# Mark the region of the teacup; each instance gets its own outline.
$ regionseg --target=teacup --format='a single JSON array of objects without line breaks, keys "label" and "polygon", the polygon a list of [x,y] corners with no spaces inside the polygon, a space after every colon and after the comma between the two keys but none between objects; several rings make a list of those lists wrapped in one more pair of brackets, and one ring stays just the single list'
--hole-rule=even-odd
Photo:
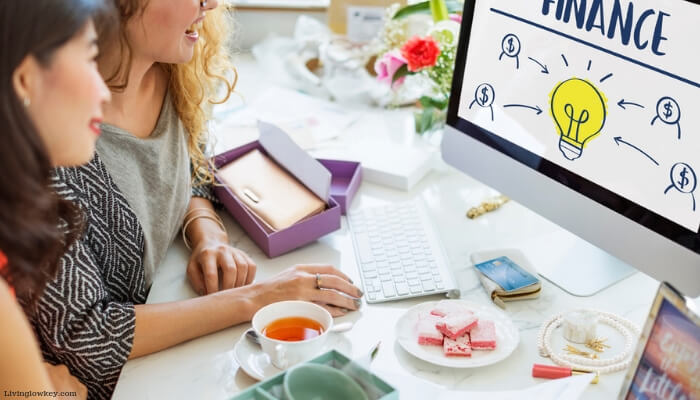
[{"label": "teacup", "polygon": [[[272,364],[279,369],[285,369],[300,362],[309,360],[318,354],[323,348],[329,333],[333,325],[333,318],[327,310],[313,303],[302,301],[282,301],[265,306],[257,311],[252,320],[252,326],[258,337],[262,349],[269,357]],[[266,335],[266,328],[272,323],[281,319],[296,317],[306,318],[316,322],[322,327],[321,332],[314,337],[296,341],[290,341],[274,339]]]}]

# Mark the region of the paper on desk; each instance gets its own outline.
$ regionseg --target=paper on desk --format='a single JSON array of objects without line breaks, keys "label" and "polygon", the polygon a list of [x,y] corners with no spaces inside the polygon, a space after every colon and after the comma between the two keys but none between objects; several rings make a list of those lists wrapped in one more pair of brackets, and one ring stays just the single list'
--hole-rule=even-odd
[{"label": "paper on desk", "polygon": [[327,202],[330,196],[331,174],[325,167],[294,143],[292,139],[281,129],[274,125],[260,120],[258,124],[260,135],[259,141],[271,157],[278,163],[285,168],[315,194],[320,198]]},{"label": "paper on desk", "polygon": [[548,381],[526,389],[509,391],[469,391],[447,390],[431,383],[414,379],[406,379],[406,376],[393,373],[373,371],[379,376],[394,386],[400,388],[400,399],[405,400],[422,400],[426,399],[443,400],[519,400],[523,399],[556,400],[562,399],[573,400],[580,398],[594,377],[594,374],[580,375]]},{"label": "paper on desk", "polygon": [[279,87],[271,87],[262,93],[251,103],[222,115],[220,125],[226,126],[227,130],[235,131],[237,127],[255,127],[258,120],[266,121],[283,127],[295,141],[303,148],[311,148],[318,142],[338,136],[346,128],[359,118],[360,114],[347,109],[332,102],[295,91]]}]

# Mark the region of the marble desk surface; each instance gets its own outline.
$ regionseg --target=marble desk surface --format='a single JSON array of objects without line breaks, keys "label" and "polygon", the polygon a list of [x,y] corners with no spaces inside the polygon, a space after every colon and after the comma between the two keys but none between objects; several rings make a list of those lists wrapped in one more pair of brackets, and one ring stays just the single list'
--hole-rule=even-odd
[{"label": "marble desk surface", "polygon": [[[362,356],[380,339],[383,344],[371,367],[380,375],[384,372],[404,377],[408,386],[426,382],[446,389],[483,391],[523,389],[544,381],[530,377],[533,363],[551,364],[550,360],[539,357],[535,339],[541,323],[552,315],[576,308],[593,308],[615,313],[640,325],[644,323],[658,285],[657,281],[641,273],[635,274],[591,297],[573,297],[545,280],[539,299],[509,303],[505,312],[520,330],[520,343],[508,358],[494,365],[472,369],[455,369],[436,366],[420,360],[405,352],[395,341],[394,326],[406,309],[425,301],[440,300],[440,295],[379,304],[363,304],[361,310],[340,318],[336,322],[355,321],[353,329],[345,333],[345,350],[351,349],[351,356]],[[427,207],[459,283],[463,299],[486,304],[490,303],[469,261],[470,254],[474,251],[503,248],[519,248],[529,257],[537,258],[537,242],[562,229],[512,200],[497,211],[472,220],[464,216],[468,209],[496,193],[491,189],[437,160],[433,171],[407,193],[364,182],[352,205],[354,209],[420,198]],[[257,382],[240,369],[234,357],[233,347],[250,324],[246,323],[184,343],[160,352],[129,361],[123,369],[113,399],[227,399]],[[292,265],[300,263],[327,263],[336,266],[358,283],[359,279],[350,233],[344,216],[341,229],[305,247],[274,259],[268,259],[225,212],[221,212],[228,229],[231,242],[251,255],[258,265],[257,280],[262,280]],[[151,304],[195,297],[185,277],[188,253],[179,238],[172,246],[157,272],[147,302]],[[613,399],[618,395],[624,376],[624,371],[603,376],[599,384],[590,386],[584,394],[585,399]],[[261,80],[252,79],[257,73],[253,59],[245,55],[239,58],[238,68],[241,78],[239,90],[251,97],[260,90]],[[411,391],[399,387],[402,399],[412,399]],[[339,140],[351,140],[352,136],[344,135]],[[398,138],[402,141],[414,141],[414,138]]]}]

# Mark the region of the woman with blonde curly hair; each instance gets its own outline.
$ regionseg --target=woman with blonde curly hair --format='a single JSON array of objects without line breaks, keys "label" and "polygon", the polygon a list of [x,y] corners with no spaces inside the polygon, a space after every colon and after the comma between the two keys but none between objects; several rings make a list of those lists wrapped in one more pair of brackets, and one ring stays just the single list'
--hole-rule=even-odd
[{"label": "woman with blonde curly hair", "polygon": [[[212,179],[205,152],[207,141],[206,124],[212,105],[225,100],[235,86],[226,77],[232,69],[226,49],[227,13],[216,1],[180,0],[112,0],[120,14],[119,33],[100,39],[101,56],[97,64],[111,91],[112,102],[105,107],[102,131],[93,160],[84,167],[57,169],[54,174],[54,188],[60,195],[78,204],[85,217],[85,233],[62,258],[59,273],[37,302],[27,305],[45,357],[53,362],[65,364],[88,388],[89,398],[109,399],[126,359],[143,356],[248,320],[261,307],[275,301],[297,299],[318,302],[337,316],[360,307],[362,292],[343,274],[331,266],[297,265],[264,282],[253,283],[257,267],[247,254],[230,246],[223,225],[213,208],[210,190]],[[184,227],[187,246],[192,249],[186,272],[191,285],[201,297],[182,301],[149,305],[144,304],[156,269],[179,230]],[[323,290],[315,285],[320,274],[324,283]]]}]

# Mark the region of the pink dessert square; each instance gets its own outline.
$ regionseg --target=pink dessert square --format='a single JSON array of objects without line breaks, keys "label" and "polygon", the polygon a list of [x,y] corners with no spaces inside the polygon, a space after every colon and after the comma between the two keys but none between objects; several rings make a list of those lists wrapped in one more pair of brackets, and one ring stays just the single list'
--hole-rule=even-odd
[{"label": "pink dessert square", "polygon": [[440,317],[426,313],[424,314],[420,313],[417,320],[416,329],[418,337],[418,344],[425,345],[442,345],[444,337],[442,333],[437,330],[435,326]]},{"label": "pink dessert square", "polygon": [[443,347],[444,355],[448,357],[454,356],[461,357],[470,357],[472,353],[472,348],[471,350],[469,335],[465,335],[457,338],[458,339],[452,339],[445,336]]},{"label": "pink dessert square", "polygon": [[446,336],[452,339],[456,339],[468,332],[477,325],[478,318],[471,314],[455,315],[447,314],[449,315],[437,321],[435,327]]},{"label": "pink dessert square", "polygon": [[493,321],[483,320],[479,320],[476,326],[472,328],[469,334],[470,335],[471,345],[472,349],[491,350],[496,349],[496,339],[495,326]]},{"label": "pink dessert square", "polygon": [[473,312],[465,305],[456,301],[450,300],[442,300],[431,310],[431,314],[437,316],[444,317],[448,315],[461,314],[473,314]]}]

